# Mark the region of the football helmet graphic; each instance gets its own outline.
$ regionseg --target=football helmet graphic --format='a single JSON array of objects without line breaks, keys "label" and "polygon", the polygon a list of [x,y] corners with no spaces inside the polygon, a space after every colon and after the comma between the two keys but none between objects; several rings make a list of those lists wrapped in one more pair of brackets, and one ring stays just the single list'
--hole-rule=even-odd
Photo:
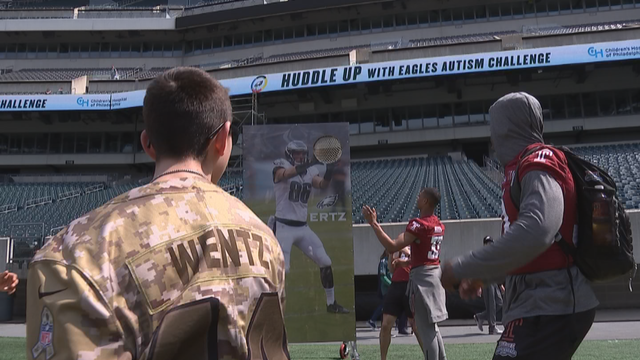
[{"label": "football helmet graphic", "polygon": [[[305,143],[299,140],[293,140],[286,146],[285,153],[286,159],[294,166],[304,164],[308,162],[308,149]],[[296,161],[296,157],[294,155],[295,152],[304,152],[304,160],[300,161]]]}]

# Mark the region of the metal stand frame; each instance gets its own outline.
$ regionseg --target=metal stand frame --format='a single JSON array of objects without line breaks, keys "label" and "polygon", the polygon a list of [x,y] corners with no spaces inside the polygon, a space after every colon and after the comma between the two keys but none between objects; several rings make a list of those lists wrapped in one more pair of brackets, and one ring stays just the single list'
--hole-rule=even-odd
[{"label": "metal stand frame", "polygon": [[350,354],[351,352],[351,359],[354,360],[360,360],[359,354],[357,350],[357,340],[356,340],[349,342],[349,346],[351,349]]}]

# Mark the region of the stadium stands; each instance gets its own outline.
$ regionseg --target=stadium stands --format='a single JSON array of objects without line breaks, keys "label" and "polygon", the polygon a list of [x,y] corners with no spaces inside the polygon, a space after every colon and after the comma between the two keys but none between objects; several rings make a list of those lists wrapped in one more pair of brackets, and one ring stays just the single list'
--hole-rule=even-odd
[{"label": "stadium stands", "polygon": [[[70,81],[76,78],[86,75],[91,79],[112,79],[112,69],[87,68],[89,69],[24,69],[0,75],[0,81],[21,81]],[[131,77],[138,73],[141,70],[138,68],[118,68],[117,71],[119,80]]]},{"label": "stadium stands", "polygon": [[[416,157],[412,158],[353,161],[351,169],[352,185],[353,223],[365,222],[359,211],[363,204],[371,204],[378,209],[380,220],[384,222],[401,222],[418,215],[415,206],[416,195],[419,189],[426,186],[437,187],[443,196],[437,213],[443,220],[498,217],[500,213],[500,186],[473,161],[454,161],[449,157]],[[10,223],[45,223],[45,230],[63,225],[100,205],[140,184],[134,183],[102,187],[103,183],[50,183],[26,184],[22,183],[0,184],[0,236],[8,234]],[[581,146],[572,147],[576,153],[608,171],[617,183],[619,199],[629,208],[640,208],[640,143],[624,144]],[[228,171],[218,184],[237,197],[242,198],[242,171]],[[148,178],[140,183],[146,183]]]},{"label": "stadium stands", "polygon": [[[563,26],[541,26],[523,27],[522,31],[505,31],[475,34],[415,39],[410,40],[404,44],[400,41],[392,41],[375,44],[364,44],[345,47],[329,48],[279,54],[263,57],[261,53],[247,58],[221,61],[214,63],[195,65],[206,70],[282,62],[286,62],[332,56],[346,55],[351,51],[357,49],[386,50],[407,47],[443,46],[456,44],[499,40],[503,36],[520,34],[524,36],[541,36],[571,34],[586,32],[616,30],[640,26],[640,20],[627,20],[598,23]],[[24,69],[5,73],[0,75],[0,82],[25,81],[69,81],[83,75],[89,76],[90,80],[113,80],[112,68],[86,68],[84,69]],[[166,67],[156,67],[145,70],[139,68],[118,68],[118,79],[151,79],[169,68]]]},{"label": "stadium stands", "polygon": [[612,177],[615,181],[618,187],[618,198],[624,203],[627,208],[640,208],[640,143],[629,144],[579,147],[574,148],[574,152],[589,161],[606,170]]},{"label": "stadium stands", "polygon": [[547,35],[561,35],[578,33],[595,32],[602,31],[617,30],[636,27],[640,26],[640,20],[627,20],[623,21],[617,21],[577,25],[559,26],[543,26],[523,27],[523,34],[528,36]]},{"label": "stadium stands", "polygon": [[[351,166],[352,186],[352,215],[354,223],[364,223],[360,210],[363,204],[371,204],[377,208],[381,222],[402,222],[418,215],[415,203],[418,190],[424,186],[436,187],[441,191],[442,199],[436,214],[444,220],[497,217],[501,214],[500,185],[494,181],[473,160],[454,161],[449,157],[414,157],[412,158],[354,161]],[[133,182],[96,189],[98,183],[0,184],[0,236],[8,235],[11,223],[45,223],[45,232],[63,225],[140,184]],[[573,147],[576,153],[608,171],[618,184],[618,195],[628,208],[640,208],[640,143]],[[237,197],[242,198],[242,171],[228,171],[218,184]],[[148,177],[140,183],[149,182]],[[28,206],[40,202],[38,206]]]},{"label": "stadium stands", "polygon": [[468,34],[462,35],[441,37],[418,39],[409,40],[408,46],[413,47],[438,46],[474,42],[482,42],[486,41],[499,40],[500,36],[521,34],[517,31],[501,31],[497,32],[478,34]]}]

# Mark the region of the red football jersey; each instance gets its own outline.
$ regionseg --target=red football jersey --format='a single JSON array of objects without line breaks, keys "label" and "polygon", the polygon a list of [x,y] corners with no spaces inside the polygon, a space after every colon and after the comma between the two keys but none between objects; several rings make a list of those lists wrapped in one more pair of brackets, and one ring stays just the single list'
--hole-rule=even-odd
[{"label": "red football jersey", "polygon": [[[510,190],[516,167],[522,155],[534,148],[540,146],[544,146],[522,160],[518,173],[520,182],[529,171],[542,171],[548,174],[556,180],[562,189],[564,200],[564,214],[560,232],[564,240],[575,243],[574,235],[577,217],[577,204],[573,178],[568,167],[567,160],[561,151],[539,143],[530,145],[515,159],[505,167],[505,178],[502,185],[503,197],[502,232],[508,231],[510,224],[518,220],[518,211],[511,200]],[[559,246],[554,243],[550,248],[526,265],[511,272],[511,274],[523,274],[564,268],[570,265],[572,260],[567,257]]]},{"label": "red football jersey", "polygon": [[411,268],[424,265],[439,265],[440,246],[444,236],[445,227],[435,215],[426,216],[426,217],[411,219],[408,224],[405,231],[416,236],[417,239],[411,244]]},{"label": "red football jersey", "polygon": [[[411,266],[402,267],[397,265],[392,276],[392,282],[400,282],[409,281]],[[399,258],[402,258],[406,256],[405,254],[401,253]]]}]

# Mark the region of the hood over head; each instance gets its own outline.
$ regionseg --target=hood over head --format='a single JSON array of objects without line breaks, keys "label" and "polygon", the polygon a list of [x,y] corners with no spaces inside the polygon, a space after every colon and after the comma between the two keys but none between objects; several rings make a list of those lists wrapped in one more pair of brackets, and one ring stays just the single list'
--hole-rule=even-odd
[{"label": "hood over head", "polygon": [[521,92],[516,92],[505,95],[498,100],[489,108],[491,141],[497,158],[504,167],[515,158],[528,146],[535,143],[543,143],[543,115],[541,106],[537,99],[527,93]]}]

